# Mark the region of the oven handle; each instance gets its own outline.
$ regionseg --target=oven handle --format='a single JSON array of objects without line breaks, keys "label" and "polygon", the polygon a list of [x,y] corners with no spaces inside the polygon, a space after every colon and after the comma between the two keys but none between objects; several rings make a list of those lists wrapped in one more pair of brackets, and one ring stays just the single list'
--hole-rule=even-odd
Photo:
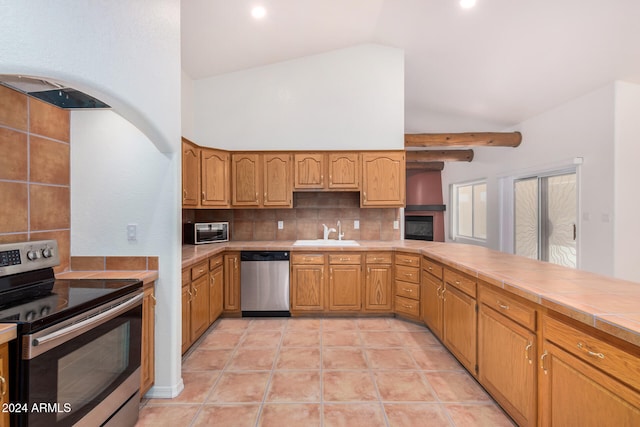
[{"label": "oven handle", "polygon": [[59,330],[38,338],[29,341],[29,345],[25,348],[26,353],[24,358],[30,359],[51,349],[85,332],[126,312],[136,305],[140,305],[144,295],[141,293],[134,297],[106,311]]}]

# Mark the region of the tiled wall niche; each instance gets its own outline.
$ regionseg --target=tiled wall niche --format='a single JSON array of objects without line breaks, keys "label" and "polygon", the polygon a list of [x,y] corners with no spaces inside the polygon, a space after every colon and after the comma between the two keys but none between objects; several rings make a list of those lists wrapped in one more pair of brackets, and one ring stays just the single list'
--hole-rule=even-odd
[{"label": "tiled wall niche", "polygon": [[[393,229],[393,222],[399,219],[399,209],[395,208],[376,209],[360,207],[359,192],[295,192],[294,197],[294,209],[251,209],[199,210],[195,209],[183,210],[183,223],[194,222],[229,221],[231,240],[237,241],[258,240],[282,240],[315,239],[324,237],[322,224],[335,228],[337,220],[341,221],[344,239],[367,240],[393,240],[400,239],[400,229]],[[354,220],[358,220],[361,226],[358,230],[354,229]],[[277,229],[277,221],[283,221],[283,230]],[[333,233],[330,238],[336,238]]]},{"label": "tiled wall niche", "polygon": [[45,103],[24,94],[0,85],[0,243],[7,243],[29,240],[56,239],[59,246],[61,264],[55,271],[66,271],[69,267],[70,239],[70,115],[67,111]]}]

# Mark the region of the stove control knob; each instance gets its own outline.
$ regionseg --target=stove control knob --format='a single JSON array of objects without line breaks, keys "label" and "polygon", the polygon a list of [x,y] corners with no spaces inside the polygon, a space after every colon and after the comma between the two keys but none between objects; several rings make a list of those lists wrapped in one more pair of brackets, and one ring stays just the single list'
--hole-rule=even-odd
[{"label": "stove control knob", "polygon": [[45,258],[51,258],[53,255],[53,250],[50,248],[46,248],[42,250],[42,256]]},{"label": "stove control knob", "polygon": [[43,317],[49,314],[51,310],[52,309],[48,306],[45,306],[41,308],[40,312],[40,316]]},{"label": "stove control knob", "polygon": [[25,317],[27,321],[32,321],[34,320],[36,316],[36,312],[33,310],[31,310],[27,312]]},{"label": "stove control knob", "polygon": [[28,259],[33,261],[39,259],[41,255],[40,254],[38,251],[34,251],[32,250],[27,252],[27,257]]}]

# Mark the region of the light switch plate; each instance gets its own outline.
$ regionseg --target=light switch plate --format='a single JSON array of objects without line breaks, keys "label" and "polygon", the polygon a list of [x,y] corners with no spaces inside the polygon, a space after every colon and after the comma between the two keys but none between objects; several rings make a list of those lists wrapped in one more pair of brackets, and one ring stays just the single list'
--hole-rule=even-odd
[{"label": "light switch plate", "polygon": [[127,239],[130,241],[136,241],[137,239],[137,224],[128,224],[127,227]]},{"label": "light switch plate", "polygon": [[360,224],[359,220],[354,220],[354,230],[358,230],[360,228]]},{"label": "light switch plate", "polygon": [[278,220],[280,221],[277,221],[277,226],[279,230],[282,230],[284,227],[284,225],[282,220]]},{"label": "light switch plate", "polygon": [[397,230],[398,228],[399,230],[399,221],[397,220],[396,219],[393,223],[393,229]]}]

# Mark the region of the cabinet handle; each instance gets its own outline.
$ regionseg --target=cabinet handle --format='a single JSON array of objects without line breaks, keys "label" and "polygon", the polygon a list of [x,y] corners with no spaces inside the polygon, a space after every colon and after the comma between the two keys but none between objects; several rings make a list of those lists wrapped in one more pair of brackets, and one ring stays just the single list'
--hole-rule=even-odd
[{"label": "cabinet handle", "polygon": [[414,275],[411,273],[404,273],[404,276],[407,277],[411,277]]},{"label": "cabinet handle", "polygon": [[440,293],[442,289],[442,288],[440,285],[437,289],[436,294],[437,298],[442,298],[442,297]]},{"label": "cabinet handle", "polygon": [[597,357],[604,360],[605,356],[603,353],[597,353],[590,350],[586,345],[581,342],[580,341],[577,345],[578,348],[585,351],[589,356]]},{"label": "cabinet handle", "polygon": [[193,288],[194,292],[194,299],[197,298],[198,294],[197,289],[196,287]]},{"label": "cabinet handle", "polygon": [[368,274],[372,273],[371,272],[371,268],[369,266],[367,269]]},{"label": "cabinet handle", "polygon": [[266,201],[267,197],[267,192],[264,192],[264,198]]},{"label": "cabinet handle", "polygon": [[498,300],[496,301],[498,302],[496,302],[499,307],[504,310],[508,310],[509,308],[509,306],[502,303]]},{"label": "cabinet handle", "polygon": [[255,196],[255,202],[258,202],[258,194],[256,191]]},{"label": "cabinet handle", "polygon": [[441,298],[444,300],[442,301],[446,301],[445,293],[447,289],[445,288],[444,287],[441,294]]},{"label": "cabinet handle", "polygon": [[541,361],[541,368],[544,372],[545,375],[549,374],[548,373],[548,371],[545,367],[545,359],[548,355],[548,352],[545,350],[540,359]]},{"label": "cabinet handle", "polygon": [[529,364],[532,364],[532,360],[531,360],[529,352],[532,347],[533,343],[531,342],[529,342],[527,346],[525,348],[525,359],[528,360]]},{"label": "cabinet handle", "polygon": [[349,261],[349,258],[339,258],[339,261],[344,262]]},{"label": "cabinet handle", "polygon": [[189,297],[188,301],[189,303],[193,301],[193,294],[189,289],[188,292]]},{"label": "cabinet handle", "polygon": [[432,266],[428,266],[427,270],[431,272],[433,270]]},{"label": "cabinet handle", "polygon": [[411,293],[414,291],[411,289],[403,288],[403,291]]},{"label": "cabinet handle", "polygon": [[1,392],[0,396],[4,397],[6,394],[6,381],[4,377],[2,376],[0,376],[0,386]]},{"label": "cabinet handle", "polygon": [[403,307],[409,309],[413,308],[413,306],[404,304],[402,304]]},{"label": "cabinet handle", "polygon": [[363,192],[364,201],[366,202],[367,201],[367,197],[366,192]]},{"label": "cabinet handle", "polygon": [[455,284],[459,286],[460,285],[460,281],[458,279],[457,281],[456,279]]},{"label": "cabinet handle", "polygon": [[205,193],[203,190],[202,195],[202,201],[206,201],[205,200],[206,196],[205,198]]},{"label": "cabinet handle", "polygon": [[183,201],[186,200],[187,196],[187,192],[186,189],[183,189]]},{"label": "cabinet handle", "polygon": [[238,257],[234,258],[234,267],[237,271],[237,258]]},{"label": "cabinet handle", "polygon": [[156,306],[157,304],[157,300],[154,294],[151,294],[150,296],[153,301],[153,306]]}]

